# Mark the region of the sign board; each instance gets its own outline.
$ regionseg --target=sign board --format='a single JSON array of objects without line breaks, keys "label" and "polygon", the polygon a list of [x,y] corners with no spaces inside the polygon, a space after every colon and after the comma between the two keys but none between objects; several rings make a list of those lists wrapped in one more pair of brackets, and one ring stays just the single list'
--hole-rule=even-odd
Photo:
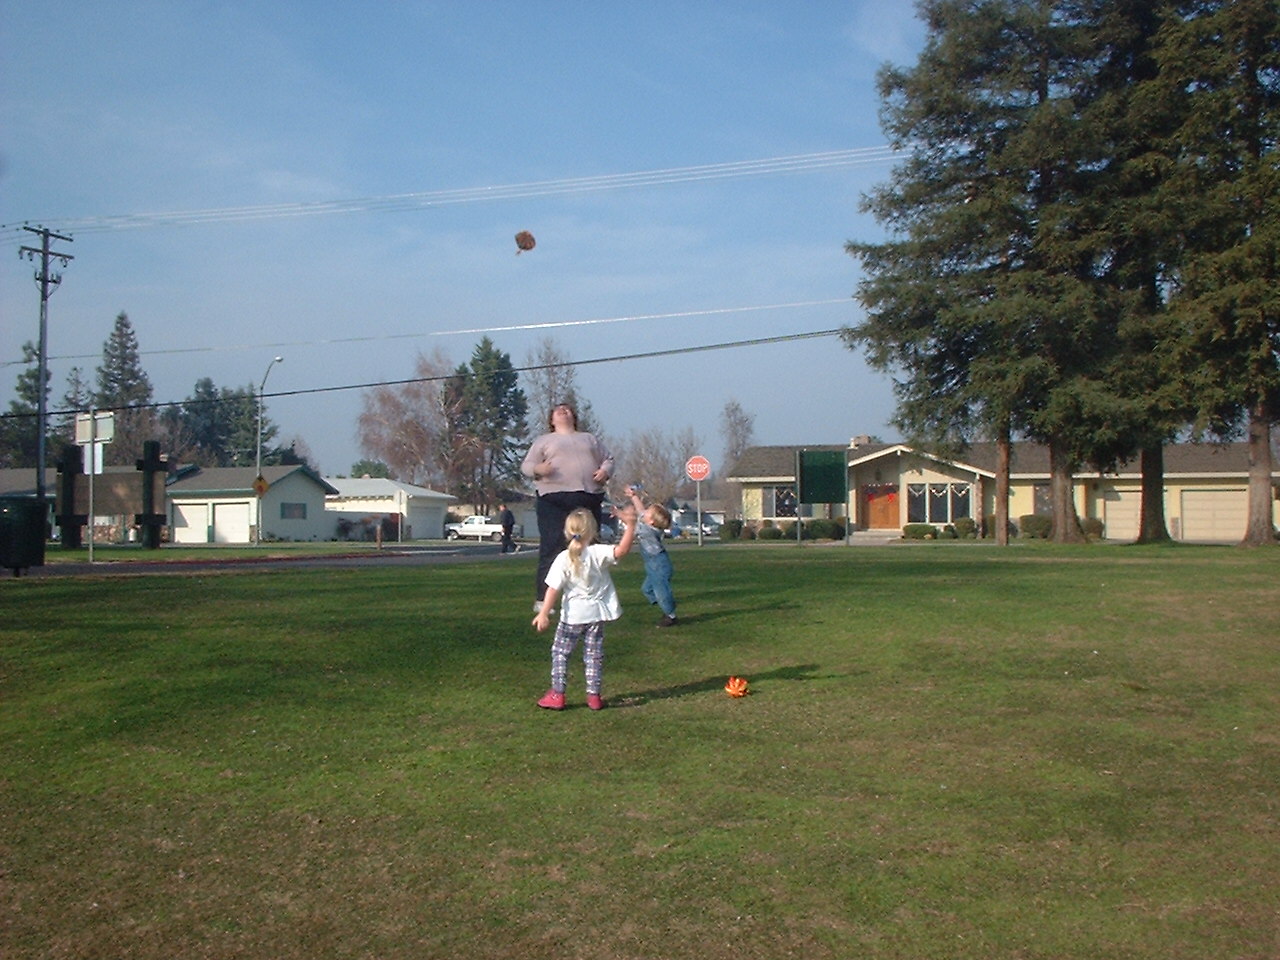
[{"label": "sign board", "polygon": [[686,462],[685,471],[690,480],[696,482],[700,482],[706,479],[710,475],[711,469],[710,462],[704,457],[699,455],[695,455]]},{"label": "sign board", "polygon": [[113,440],[114,434],[114,414],[109,411],[91,413],[77,413],[75,424],[75,443],[82,445],[86,445],[92,442],[109,442]]},{"label": "sign board", "polygon": [[798,502],[806,504],[845,503],[848,497],[847,476],[847,450],[819,451],[800,450],[797,456]]},{"label": "sign board", "polygon": [[253,483],[253,489],[258,498],[262,498],[269,489],[269,484],[260,473],[255,479]]}]

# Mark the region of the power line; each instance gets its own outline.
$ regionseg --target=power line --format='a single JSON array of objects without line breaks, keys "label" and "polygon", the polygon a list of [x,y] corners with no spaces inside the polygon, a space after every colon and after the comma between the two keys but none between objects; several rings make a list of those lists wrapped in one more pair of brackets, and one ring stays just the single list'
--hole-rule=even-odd
[{"label": "power line", "polygon": [[[890,145],[618,174],[558,179],[481,187],[439,190],[339,200],[265,204],[210,209],[44,219],[59,224],[59,229],[84,233],[212,223],[240,222],[347,213],[373,213],[407,211],[447,205],[586,193],[651,186],[803,172],[840,167],[887,163],[902,155]],[[16,224],[0,224],[0,244],[11,244],[28,221]]]},{"label": "power line", "polygon": [[[151,356],[273,350],[311,346],[324,346],[463,335],[484,335],[525,330],[552,330],[569,327],[605,325],[657,319],[678,319],[760,311],[849,303],[849,298],[828,299],[745,306],[712,308],[664,313],[644,314],[575,320],[536,322],[487,327],[461,328],[451,330],[369,335],[365,336],[236,344],[232,345],[187,347],[138,351],[140,356]],[[68,361],[100,359],[99,354],[67,354],[51,356],[51,360]],[[0,361],[0,368],[27,364],[26,360]]]},{"label": "power line", "polygon": [[[522,373],[558,367],[576,367],[637,360],[650,359],[736,348],[782,343],[835,336],[841,333],[841,327],[825,330],[779,335],[768,337],[632,353],[550,364],[537,364],[511,368],[511,372]],[[291,390],[262,394],[263,399],[269,398],[292,397],[446,381],[457,377],[456,372],[440,375]],[[102,411],[112,410],[119,412],[128,410],[157,409],[182,406],[192,400],[156,402],[111,408],[101,407]],[[202,400],[198,403],[242,402],[243,396]],[[34,414],[0,414],[0,420],[14,420],[30,418]],[[72,409],[51,412],[50,416],[62,416],[80,412]]]}]

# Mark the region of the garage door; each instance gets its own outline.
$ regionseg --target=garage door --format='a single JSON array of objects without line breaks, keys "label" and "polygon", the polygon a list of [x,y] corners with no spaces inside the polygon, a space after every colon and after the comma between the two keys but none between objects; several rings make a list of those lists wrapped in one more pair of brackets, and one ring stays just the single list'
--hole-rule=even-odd
[{"label": "garage door", "polygon": [[214,543],[249,543],[251,530],[250,507],[248,503],[213,504]]},{"label": "garage door", "polygon": [[1106,539],[1121,541],[1133,541],[1137,539],[1140,527],[1141,491],[1107,489],[1104,494],[1103,511],[1104,535]]},{"label": "garage door", "polygon": [[1182,492],[1182,539],[1189,541],[1239,541],[1243,536],[1247,525],[1248,505],[1248,493],[1246,488],[1226,490],[1187,490]]},{"label": "garage door", "polygon": [[208,510],[206,504],[174,504],[174,526],[172,532],[173,542],[177,544],[208,543]]}]

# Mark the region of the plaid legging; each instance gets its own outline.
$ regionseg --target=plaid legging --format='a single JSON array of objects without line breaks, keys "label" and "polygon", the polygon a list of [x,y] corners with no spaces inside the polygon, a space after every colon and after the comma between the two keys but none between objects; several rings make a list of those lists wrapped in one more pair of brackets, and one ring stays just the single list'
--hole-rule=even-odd
[{"label": "plaid legging", "polygon": [[581,640],[583,646],[583,656],[587,694],[599,694],[601,690],[602,671],[604,660],[604,620],[582,624],[570,624],[560,621],[557,626],[552,646],[551,686],[560,693],[565,691],[569,657]]}]

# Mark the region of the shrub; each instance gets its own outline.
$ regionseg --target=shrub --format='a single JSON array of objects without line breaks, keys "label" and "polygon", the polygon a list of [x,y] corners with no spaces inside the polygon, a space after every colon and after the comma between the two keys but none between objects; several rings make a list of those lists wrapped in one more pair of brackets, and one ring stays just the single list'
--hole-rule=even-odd
[{"label": "shrub", "polygon": [[904,539],[936,539],[938,536],[938,531],[933,525],[926,523],[909,523],[903,526],[903,535]]},{"label": "shrub", "polygon": [[779,527],[770,525],[762,527],[759,532],[757,538],[760,540],[779,540],[783,539],[784,533]]},{"label": "shrub", "polygon": [[829,540],[842,539],[844,535],[843,521],[836,519],[817,518],[806,522],[803,535],[807,539],[825,539]]},{"label": "shrub", "polygon": [[756,530],[752,525],[744,524],[741,528],[738,538],[742,540],[756,540]]},{"label": "shrub", "polygon": [[719,534],[722,541],[728,541],[740,538],[744,525],[743,521],[739,519],[727,519],[720,527]]},{"label": "shrub", "polygon": [[955,532],[960,538],[971,539],[976,537],[977,525],[973,519],[968,517],[963,517],[955,520],[954,525]]},{"label": "shrub", "polygon": [[958,535],[955,526],[948,524],[942,528],[939,534],[939,539],[957,539]]},{"label": "shrub", "polygon": [[1084,534],[1091,540],[1098,540],[1103,538],[1104,534],[1104,526],[1101,519],[1094,517],[1086,517],[1081,519],[1081,527]]},{"label": "shrub", "polygon": [[1019,520],[1022,537],[1028,539],[1047,539],[1051,536],[1053,522],[1051,517],[1040,515],[1023,515]]}]

